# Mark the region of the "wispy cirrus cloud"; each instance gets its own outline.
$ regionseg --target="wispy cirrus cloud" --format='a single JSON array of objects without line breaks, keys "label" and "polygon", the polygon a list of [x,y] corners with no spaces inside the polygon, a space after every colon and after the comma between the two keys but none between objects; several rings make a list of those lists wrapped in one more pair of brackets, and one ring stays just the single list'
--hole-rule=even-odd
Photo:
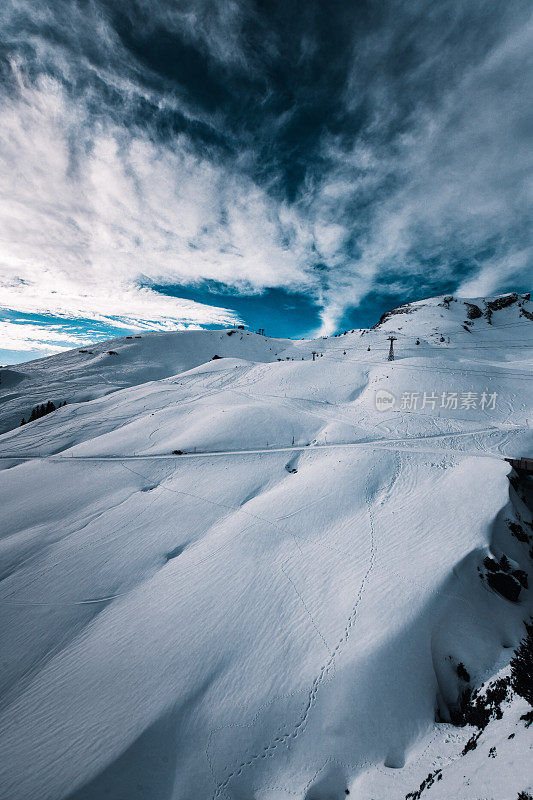
[{"label": "wispy cirrus cloud", "polygon": [[306,245],[292,209],[274,204],[263,190],[231,168],[196,155],[185,135],[172,146],[156,145],[140,131],[125,132],[115,125],[101,121],[92,126],[83,104],[73,105],[58,82],[47,77],[28,87],[20,77],[17,95],[0,110],[0,195],[0,258],[2,262],[1,303],[11,308],[42,313],[48,310],[71,316],[127,316],[131,319],[202,324],[229,323],[237,318],[230,312],[164,297],[138,285],[140,280],[190,283],[204,278],[254,290],[263,286],[306,282],[300,257]]},{"label": "wispy cirrus cloud", "polygon": [[87,343],[88,339],[87,335],[81,332],[77,333],[65,329],[65,326],[55,324],[37,324],[25,321],[0,320],[0,340],[2,344],[2,350],[16,352],[26,352],[47,355],[62,350],[66,350]]},{"label": "wispy cirrus cloud", "polygon": [[[405,298],[427,296],[445,284],[463,294],[498,292],[514,284],[527,285],[533,258],[532,223],[532,192],[533,156],[527,132],[533,130],[531,107],[525,100],[532,78],[533,20],[522,4],[500,15],[490,3],[477,4],[492,14],[475,28],[471,4],[444,3],[424,21],[427,3],[397,5],[393,23],[385,28],[383,41],[372,38],[363,52],[356,54],[344,101],[354,110],[364,104],[370,109],[368,119],[353,140],[341,136],[325,138],[324,145],[331,166],[320,187],[322,210],[329,225],[341,223],[353,246],[345,249],[353,257],[340,264],[325,303],[326,327],[334,326],[349,301],[357,304],[366,293],[395,281]],[[395,51],[401,60],[401,30],[411,63],[394,75],[382,67]],[[467,26],[470,17],[471,29],[461,35],[460,24]]]}]

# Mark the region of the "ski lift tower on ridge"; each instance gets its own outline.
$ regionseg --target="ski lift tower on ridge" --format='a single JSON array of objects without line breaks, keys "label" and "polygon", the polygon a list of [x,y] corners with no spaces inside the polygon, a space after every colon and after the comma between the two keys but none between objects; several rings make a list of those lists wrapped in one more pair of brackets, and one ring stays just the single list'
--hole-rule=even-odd
[{"label": "ski lift tower on ridge", "polygon": [[389,350],[388,361],[394,361],[394,359],[393,342],[397,340],[395,336],[389,336],[388,339],[390,342],[390,346]]}]

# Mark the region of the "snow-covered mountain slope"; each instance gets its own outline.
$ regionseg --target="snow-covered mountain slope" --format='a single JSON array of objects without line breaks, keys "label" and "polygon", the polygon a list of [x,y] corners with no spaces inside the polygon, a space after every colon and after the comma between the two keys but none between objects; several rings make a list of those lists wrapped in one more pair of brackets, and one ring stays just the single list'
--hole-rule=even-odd
[{"label": "snow-covered mountain slope", "polygon": [[390,312],[372,330],[357,330],[335,337],[296,341],[275,339],[241,330],[215,331],[181,331],[169,333],[148,333],[99,343],[12,367],[0,368],[0,432],[17,427],[23,416],[27,420],[33,406],[49,401],[75,403],[108,395],[119,389],[173,376],[206,363],[216,356],[265,363],[289,359],[312,359],[312,351],[345,361],[351,358],[363,359],[366,365],[383,362],[389,347],[388,336],[393,333],[397,338],[395,349],[397,358],[451,359],[456,362],[476,360],[504,364],[507,360],[520,367],[522,353],[527,361],[533,326],[533,305],[526,295],[509,295],[497,298],[461,300],[440,297],[403,306]]},{"label": "snow-covered mountain slope", "polygon": [[234,356],[257,361],[275,360],[278,355],[277,350],[283,350],[290,343],[285,340],[274,340],[245,331],[232,329],[211,331],[183,331],[167,333],[147,333],[103,342],[12,367],[0,369],[0,432],[19,425],[23,415],[27,419],[33,406],[50,400],[56,404],[63,401],[81,402],[106,395],[118,389],[173,375],[208,361],[215,355],[222,357]]},{"label": "snow-covered mountain slope", "polygon": [[[461,754],[478,729],[457,725],[462,694],[509,673],[509,661],[531,612],[532,544],[530,477],[514,475],[502,456],[532,455],[533,306],[524,296],[508,299],[428,300],[391,315],[373,329],[314,341],[278,341],[239,331],[156,334],[90,347],[94,354],[68,353],[23,366],[24,377],[6,389],[4,424],[39,401],[67,399],[68,405],[0,437],[1,555],[0,796],[10,800],[98,800],[108,798],[183,800],[331,800],[347,796],[394,800],[406,797],[512,800],[533,787],[531,732],[520,718],[529,709],[524,699],[510,691],[475,743]],[[391,334],[395,336],[393,363],[387,360]],[[55,396],[48,387],[66,387]]]}]

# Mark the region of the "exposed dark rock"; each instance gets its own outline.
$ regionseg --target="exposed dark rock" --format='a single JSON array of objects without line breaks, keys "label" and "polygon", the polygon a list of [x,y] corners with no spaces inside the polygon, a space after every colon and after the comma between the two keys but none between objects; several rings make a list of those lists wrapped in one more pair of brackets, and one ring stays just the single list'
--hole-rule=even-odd
[{"label": "exposed dark rock", "polygon": [[493,559],[488,556],[484,558],[483,564],[486,569],[491,572],[496,572],[500,570],[500,565]]},{"label": "exposed dark rock", "polygon": [[520,569],[511,571],[511,575],[517,579],[523,588],[528,589],[528,576],[526,571]]},{"label": "exposed dark rock", "polygon": [[378,322],[370,329],[375,329],[381,325],[393,316],[403,314],[410,314],[414,313],[417,309],[412,307],[408,305],[403,305],[391,310],[384,313],[380,318]]},{"label": "exposed dark rock", "polygon": [[502,572],[489,572],[487,576],[487,581],[490,587],[511,602],[517,602],[519,598],[521,589],[522,588],[520,583],[516,578],[509,574]]},{"label": "exposed dark rock", "polygon": [[519,523],[515,522],[508,522],[509,528],[512,534],[518,541],[523,542],[527,542],[530,540],[528,535]]},{"label": "exposed dark rock", "polygon": [[465,302],[465,304],[467,307],[467,315],[468,319],[473,320],[482,317],[483,314],[480,308],[476,304]]},{"label": "exposed dark rock", "polygon": [[405,800],[419,800],[424,790],[429,788],[433,785],[436,780],[442,780],[442,769],[438,769],[433,773],[429,773],[427,777],[421,782],[419,789],[413,792],[407,794]]},{"label": "exposed dark rock", "polygon": [[495,298],[494,300],[490,300],[486,301],[487,308],[488,308],[492,311],[496,311],[508,307],[512,305],[518,301],[518,294],[512,292],[512,294],[502,297]]}]

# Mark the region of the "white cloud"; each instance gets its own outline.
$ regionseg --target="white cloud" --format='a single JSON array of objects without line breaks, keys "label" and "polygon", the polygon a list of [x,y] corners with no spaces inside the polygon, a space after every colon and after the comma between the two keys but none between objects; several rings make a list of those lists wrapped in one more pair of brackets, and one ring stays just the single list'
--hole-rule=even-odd
[{"label": "white cloud", "polygon": [[21,324],[10,321],[0,320],[0,341],[2,345],[2,350],[8,350],[30,352],[40,351],[44,355],[62,350],[70,349],[77,346],[85,344],[90,341],[95,341],[94,337],[67,331],[64,327],[56,325],[41,325],[25,322]]},{"label": "white cloud", "polygon": [[[327,135],[323,142],[323,156],[332,165],[320,188],[322,217],[333,225],[343,225],[355,240],[354,256],[340,263],[324,297],[323,332],[334,330],[348,305],[356,305],[373,289],[396,285],[399,274],[406,290],[427,294],[435,284],[457,280],[458,270],[465,264],[478,265],[477,276],[463,281],[460,290],[463,296],[497,292],[531,275],[532,250],[529,246],[533,203],[533,153],[527,133],[533,123],[529,101],[533,44],[533,19],[518,14],[490,33],[488,46],[486,31],[478,30],[478,41],[467,52],[464,40],[447,36],[454,17],[447,14],[449,3],[441,8],[442,24],[425,24],[424,4],[398,5],[398,13],[377,40],[371,37],[355,55],[352,76],[346,95],[346,106],[355,110],[364,98],[373,115],[349,147]],[[400,85],[406,94],[422,79],[428,84],[417,88],[404,111],[401,106],[406,97],[394,94],[398,86],[383,67],[392,48],[397,46],[402,17],[406,24],[406,39],[417,55],[415,66],[402,75]],[[454,19],[470,12],[466,3]],[[452,58],[456,69],[444,79]]]},{"label": "white cloud", "polygon": [[131,319],[159,321],[159,326],[184,322],[202,324],[235,321],[235,314],[166,297],[137,286],[144,277],[154,282],[190,284],[200,279],[210,279],[254,291],[272,285],[292,286],[306,280],[304,268],[308,245],[295,210],[275,204],[263,191],[236,170],[196,156],[186,136],[178,137],[171,146],[157,145],[139,131],[128,132],[110,123],[90,122],[83,104],[70,102],[58,82],[47,77],[30,86],[19,77],[19,92],[15,97],[5,98],[0,113],[0,260],[3,278],[0,288],[0,306],[20,311],[91,317],[95,319],[119,316]]},{"label": "white cloud", "polygon": [[489,296],[497,293],[503,282],[517,281],[522,274],[531,274],[533,265],[533,246],[506,255],[500,258],[491,259],[484,264],[474,276],[462,282],[455,293],[460,297],[466,297]]}]

